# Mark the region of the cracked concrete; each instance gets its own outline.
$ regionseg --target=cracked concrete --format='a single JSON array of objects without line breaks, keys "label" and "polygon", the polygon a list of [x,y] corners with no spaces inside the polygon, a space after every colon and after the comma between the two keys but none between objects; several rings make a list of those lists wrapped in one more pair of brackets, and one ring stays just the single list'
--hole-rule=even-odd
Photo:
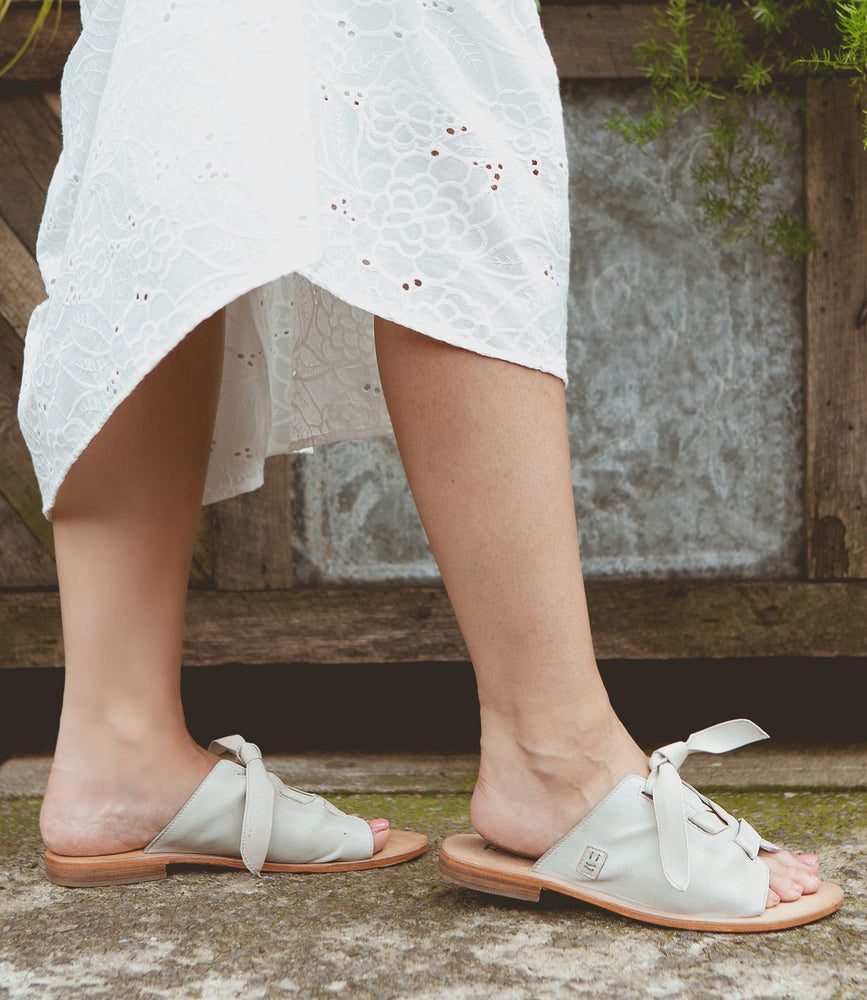
[{"label": "cracked concrete", "polygon": [[[52,1000],[159,998],[166,1000],[254,1000],[286,997],[415,1000],[560,1000],[564,998],[658,998],[668,1000],[861,1000],[867,993],[867,790],[867,747],[829,753],[843,768],[825,768],[826,783],[813,780],[822,770],[809,770],[807,779],[772,789],[732,788],[720,798],[734,813],[746,815],[768,836],[800,849],[815,848],[823,855],[826,875],[843,883],[847,900],[839,914],[802,929],[758,936],[672,931],[649,927],[546,893],[538,905],[483,896],[441,881],[436,874],[436,845],[444,835],[469,828],[467,789],[475,759],[461,755],[321,755],[268,761],[278,770],[292,769],[292,779],[330,775],[332,787],[353,785],[352,794],[333,796],[340,806],[365,815],[388,815],[395,825],[427,831],[435,848],[425,857],[392,869],[324,876],[251,876],[240,872],[210,873],[192,867],[175,869],[165,882],[85,890],[62,889],[44,880],[37,824],[39,797],[12,795],[21,779],[21,762],[6,762],[0,774],[0,998]],[[789,774],[797,771],[798,754],[821,760],[825,751],[790,751]],[[727,763],[710,778],[718,788],[735,774]],[[756,765],[754,773],[764,787],[774,772]],[[744,763],[750,751],[729,756]]]}]

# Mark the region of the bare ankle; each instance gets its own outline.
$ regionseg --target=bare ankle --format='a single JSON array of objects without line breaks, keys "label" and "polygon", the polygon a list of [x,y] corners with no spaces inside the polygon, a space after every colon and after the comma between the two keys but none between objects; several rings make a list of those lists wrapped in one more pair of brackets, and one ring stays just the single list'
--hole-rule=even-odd
[{"label": "bare ankle", "polygon": [[586,726],[555,727],[519,735],[495,724],[483,730],[480,776],[471,803],[471,820],[481,835],[498,846],[533,857],[539,856],[585,816],[628,774],[648,774],[648,760],[631,739],[610,708],[608,717]]},{"label": "bare ankle", "polygon": [[588,699],[578,708],[554,704],[533,710],[526,708],[511,714],[482,707],[482,757],[488,756],[493,760],[506,756],[515,756],[526,766],[543,774],[567,769],[580,757],[606,757],[619,748],[629,737],[610,705],[603,688],[600,696]]},{"label": "bare ankle", "polygon": [[58,854],[86,854],[114,853],[143,847],[162,829],[206,776],[217,759],[196,744],[186,732],[153,731],[148,740],[141,740],[134,734],[118,734],[110,723],[85,734],[68,727],[59,740],[47,787],[40,820],[42,836],[48,847]]}]

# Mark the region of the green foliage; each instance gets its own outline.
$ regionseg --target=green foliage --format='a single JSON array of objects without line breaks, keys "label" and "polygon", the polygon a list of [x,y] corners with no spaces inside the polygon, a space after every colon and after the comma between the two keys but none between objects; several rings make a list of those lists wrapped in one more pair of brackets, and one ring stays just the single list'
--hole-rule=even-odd
[{"label": "green foliage", "polygon": [[[0,77],[16,64],[26,51],[42,28],[52,8],[56,6],[56,13],[55,30],[60,18],[62,7],[62,0],[41,0],[41,5],[37,12],[32,26],[27,37],[19,50],[5,66],[0,67]],[[0,0],[0,23],[2,21],[11,6],[12,0]]]},{"label": "green foliage", "polygon": [[[795,151],[784,141],[772,116],[762,112],[754,97],[767,97],[791,106],[802,102],[800,78],[810,75],[826,78],[846,74],[862,92],[867,91],[867,0],[844,3],[831,0],[670,0],[651,22],[648,35],[638,48],[636,60],[653,88],[650,111],[636,119],[618,109],[605,125],[628,143],[644,149],[698,109],[707,109],[711,117],[703,159],[692,169],[693,177],[702,192],[701,204],[706,221],[720,228],[728,242],[749,239],[770,251],[801,260],[817,244],[814,232],[788,212],[773,212],[768,205],[768,194],[777,177],[779,160]],[[710,57],[720,69],[712,75],[702,71]]]}]

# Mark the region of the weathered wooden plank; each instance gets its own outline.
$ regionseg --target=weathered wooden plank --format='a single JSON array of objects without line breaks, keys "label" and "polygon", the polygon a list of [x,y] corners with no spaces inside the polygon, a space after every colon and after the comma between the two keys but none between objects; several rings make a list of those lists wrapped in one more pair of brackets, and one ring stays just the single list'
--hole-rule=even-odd
[{"label": "weathered wooden plank", "polygon": [[0,667],[49,667],[62,666],[64,662],[60,615],[59,597],[56,591],[0,591]]},{"label": "weathered wooden plank", "polygon": [[[641,76],[634,62],[634,46],[644,38],[645,27],[655,11],[662,9],[663,4],[656,2],[606,2],[598,0],[594,3],[543,3],[542,21],[546,36],[561,77],[590,79],[609,78],[637,78]],[[77,4],[65,1],[61,30],[51,44],[42,41],[9,72],[9,81],[36,81],[48,84],[58,81],[67,54],[77,36],[79,24]],[[23,39],[32,17],[31,3],[15,4],[0,35],[0,59],[11,56]],[[709,58],[703,69],[705,73],[717,73],[721,68],[717,60]],[[753,23],[747,18],[747,28]]]},{"label": "weathered wooden plank", "polygon": [[291,520],[291,456],[276,456],[266,462],[265,484],[259,490],[216,504],[211,508],[214,530],[214,578],[217,589],[255,591],[288,589],[292,583]]},{"label": "weathered wooden plank", "polygon": [[[758,656],[855,656],[867,654],[867,585],[773,582],[673,585],[645,584],[589,586],[588,597],[597,653],[601,659],[644,659]],[[383,591],[352,588],[341,590],[303,590],[244,595],[211,593],[195,595],[190,606],[187,662],[207,664],[241,659],[248,662],[392,662],[465,659],[467,654],[444,591],[434,588]],[[244,638],[239,656],[239,636]]]},{"label": "weathered wooden plank", "polygon": [[55,564],[51,557],[37,541],[12,509],[4,497],[0,494],[0,589],[34,587],[53,587],[58,584]]},{"label": "weathered wooden plank", "polygon": [[36,239],[49,183],[61,149],[60,124],[40,95],[21,95],[14,97],[0,97],[0,149],[2,153],[2,179],[0,183],[0,215],[31,253],[35,253]]},{"label": "weathered wooden plank", "polygon": [[29,453],[20,431],[17,419],[17,402],[22,370],[22,354],[21,343],[12,327],[0,316],[0,493],[33,537],[48,554],[49,559],[53,557],[53,539],[51,526],[41,512],[41,497]]},{"label": "weathered wooden plank", "polygon": [[214,578],[215,560],[214,556],[215,544],[215,537],[212,512],[214,507],[204,507],[201,512],[199,521],[190,580],[190,586],[196,588],[214,588]]},{"label": "weathered wooden plank", "polygon": [[817,232],[821,249],[810,257],[806,271],[806,482],[807,573],[811,579],[867,578],[867,240],[867,159],[863,147],[863,113],[846,83],[821,88],[813,82],[809,84],[806,120],[805,187],[807,221]]},{"label": "weathered wooden plank", "polygon": [[[645,584],[591,586],[588,592],[598,658],[604,659],[722,658],[784,656],[862,656],[867,654],[867,582],[817,583],[792,581],[759,583]],[[251,593],[193,592],[189,597],[185,663],[204,666],[226,663],[352,663],[462,661],[468,657],[444,591],[434,588],[371,590],[354,588],[337,590],[298,590]],[[0,667],[45,667],[63,663],[57,593],[0,592]]]},{"label": "weathered wooden plank", "polygon": [[50,111],[59,122],[61,117],[61,100],[59,90],[47,90],[42,92],[42,97]]},{"label": "weathered wooden plank", "polygon": [[[600,2],[591,3],[563,4],[543,3],[542,22],[546,37],[561,79],[631,79],[644,77],[636,64],[635,47],[647,37],[648,28],[654,24],[656,16],[666,6],[661,3],[625,2]],[[699,68],[701,75],[717,75],[724,71],[721,59],[714,53],[709,53]],[[747,44],[760,38],[760,30],[747,11],[743,11],[741,24]],[[702,19],[700,14],[695,21],[696,28],[701,27]]]},{"label": "weathered wooden plank", "polygon": [[641,77],[635,62],[635,46],[644,38],[646,28],[659,4],[598,3],[578,6],[554,4],[542,4],[542,23],[544,32],[560,77],[564,79],[625,78]]},{"label": "weathered wooden plank", "polygon": [[[58,29],[54,31],[55,20],[52,14],[46,22],[44,29],[34,41],[32,47],[0,81],[46,83],[59,81],[65,61],[81,30],[79,3],[64,0],[63,11]],[[40,3],[29,0],[17,0],[11,7],[0,26],[0,66],[4,66],[16,53],[28,35]]]},{"label": "weathered wooden plank", "polygon": [[37,264],[33,256],[19,239],[11,227],[0,216],[0,314],[15,331],[19,338],[23,340],[33,308],[45,298],[45,290]]}]

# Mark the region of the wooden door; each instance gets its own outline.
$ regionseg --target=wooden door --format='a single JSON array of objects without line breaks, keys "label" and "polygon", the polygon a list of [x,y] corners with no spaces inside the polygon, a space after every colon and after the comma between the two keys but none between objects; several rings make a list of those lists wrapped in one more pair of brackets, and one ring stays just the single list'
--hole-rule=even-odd
[{"label": "wooden door", "polygon": [[[811,82],[806,98],[806,212],[823,245],[806,264],[806,476],[804,531],[806,558],[801,580],[650,583],[615,582],[588,587],[598,657],[636,658],[866,655],[867,541],[865,534],[867,479],[867,388],[867,156],[862,147],[862,114],[845,84],[821,90]],[[185,661],[193,665],[235,662],[401,662],[466,659],[467,655],[443,590],[435,587],[311,589],[293,587],[289,508],[291,459],[270,460],[265,488],[204,510],[191,580]],[[0,667],[55,666],[63,662],[51,529],[40,513],[40,496],[15,416],[23,339],[30,312],[44,294],[34,255],[36,234],[50,175],[60,149],[58,78],[77,31],[77,4],[66,2],[60,31],[50,45],[45,40],[0,83]],[[580,3],[544,5],[543,22],[563,78],[636,78],[632,49],[656,4]],[[0,32],[0,65],[14,52],[33,15],[34,5],[18,2]]]}]

